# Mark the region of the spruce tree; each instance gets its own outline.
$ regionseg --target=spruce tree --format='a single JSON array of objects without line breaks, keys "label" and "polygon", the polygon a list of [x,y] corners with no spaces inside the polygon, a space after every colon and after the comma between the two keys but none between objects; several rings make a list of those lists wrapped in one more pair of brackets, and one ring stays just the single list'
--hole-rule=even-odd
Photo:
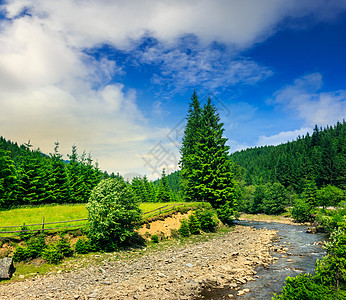
[{"label": "spruce tree", "polygon": [[194,201],[198,200],[199,196],[194,188],[194,184],[190,184],[194,181],[193,172],[196,167],[196,162],[195,158],[196,150],[196,144],[199,139],[201,124],[201,120],[202,110],[196,93],[194,90],[189,107],[187,118],[187,122],[185,127],[183,140],[182,142],[182,146],[180,150],[181,156],[180,164],[181,168],[181,187],[184,194],[185,200],[190,201]]},{"label": "spruce tree", "polygon": [[17,172],[13,161],[10,156],[10,151],[7,151],[0,149],[0,208],[11,207],[12,205],[19,204],[16,202],[17,196],[18,183],[17,180]]},{"label": "spruce tree", "polygon": [[56,141],[54,149],[54,154],[50,154],[51,158],[51,162],[50,185],[50,192],[47,198],[47,202],[62,203],[69,202],[70,194],[68,182],[68,177],[66,168],[65,164],[62,159],[62,155],[59,152],[59,143]]},{"label": "spruce tree", "polygon": [[187,200],[191,200],[208,201],[212,206],[218,210],[219,217],[223,222],[230,223],[234,217],[236,205],[236,196],[234,175],[231,170],[231,163],[228,157],[229,147],[226,145],[227,139],[223,137],[224,130],[218,114],[209,97],[201,112],[200,113],[198,99],[194,92],[188,115],[188,119],[181,151],[182,157],[181,159],[182,175],[185,187],[185,196]]},{"label": "spruce tree", "polygon": [[171,201],[170,189],[169,188],[167,178],[165,173],[165,169],[163,169],[161,178],[157,192],[157,198],[156,202],[167,202]]}]

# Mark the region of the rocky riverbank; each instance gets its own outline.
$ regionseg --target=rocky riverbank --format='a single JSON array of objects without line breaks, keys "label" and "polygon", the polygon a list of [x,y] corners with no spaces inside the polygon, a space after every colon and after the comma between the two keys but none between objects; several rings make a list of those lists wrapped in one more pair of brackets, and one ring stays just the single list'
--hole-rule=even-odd
[{"label": "rocky riverbank", "polygon": [[269,249],[276,232],[264,229],[258,230],[249,227],[235,226],[234,230],[221,235],[217,234],[213,237],[205,241],[182,243],[178,241],[167,243],[164,249],[150,250],[144,249],[136,250],[129,256],[119,257],[119,253],[111,253],[89,256],[85,264],[86,258],[72,261],[75,269],[71,269],[53,274],[41,275],[19,282],[4,284],[0,286],[0,299],[194,299],[202,289],[228,287],[238,290],[239,294],[246,293],[241,288],[241,284],[256,278],[255,268],[261,266],[267,267],[272,260]]}]

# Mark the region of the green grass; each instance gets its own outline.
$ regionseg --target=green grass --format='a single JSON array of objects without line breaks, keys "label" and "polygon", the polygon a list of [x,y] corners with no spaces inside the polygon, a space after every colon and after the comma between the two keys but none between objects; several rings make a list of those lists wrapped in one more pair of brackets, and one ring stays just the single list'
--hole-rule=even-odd
[{"label": "green grass", "polygon": [[[0,227],[6,226],[22,226],[24,224],[37,224],[42,223],[43,217],[45,223],[64,221],[71,220],[84,219],[88,217],[88,213],[85,204],[75,204],[73,205],[48,205],[37,207],[30,207],[18,208],[6,211],[0,211]],[[168,203],[141,203],[140,208],[145,212],[151,211],[153,210],[166,205],[174,205],[173,201]],[[45,228],[59,228],[65,226],[81,225],[86,223],[86,220],[81,222],[77,222],[56,224],[49,224],[45,225]],[[15,234],[6,233],[1,234],[1,231],[12,231],[21,230],[21,227],[16,227],[14,228],[0,228],[0,236],[11,236]],[[37,226],[30,226],[29,229],[40,229],[42,225]],[[187,206],[193,205],[196,203],[185,203]]]}]

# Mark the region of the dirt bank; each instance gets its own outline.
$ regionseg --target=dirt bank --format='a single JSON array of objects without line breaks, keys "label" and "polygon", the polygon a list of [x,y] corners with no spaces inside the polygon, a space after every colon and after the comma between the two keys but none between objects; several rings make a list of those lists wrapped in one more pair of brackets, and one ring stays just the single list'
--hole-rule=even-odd
[{"label": "dirt bank", "polygon": [[[257,230],[248,227],[236,226],[233,231],[222,234],[215,234],[212,238],[196,242],[182,242],[178,240],[161,243],[157,245],[157,249],[146,249],[136,250],[130,253],[108,253],[75,259],[65,263],[66,271],[56,274],[38,275],[34,278],[27,279],[21,282],[14,282],[0,286],[0,299],[159,299],[192,299],[203,288],[228,286],[235,289],[239,289],[239,285],[253,279],[256,275],[255,268],[259,266],[266,266],[272,260],[269,254],[270,243],[276,232],[267,230]],[[70,263],[73,263],[73,268],[68,268]]]},{"label": "dirt bank", "polygon": [[238,220],[255,221],[267,222],[268,223],[273,222],[291,225],[312,225],[309,223],[299,223],[295,222],[293,218],[282,216],[269,215],[261,214],[254,214],[256,215],[250,214],[241,214]]}]

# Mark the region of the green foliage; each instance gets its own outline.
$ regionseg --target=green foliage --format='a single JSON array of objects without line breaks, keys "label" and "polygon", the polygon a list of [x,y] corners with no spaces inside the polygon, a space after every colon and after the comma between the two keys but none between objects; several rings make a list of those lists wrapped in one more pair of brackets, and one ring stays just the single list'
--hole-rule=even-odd
[{"label": "green foliage", "polygon": [[317,200],[317,204],[324,207],[329,206],[336,206],[341,202],[346,200],[346,194],[343,190],[331,185],[326,185],[328,186],[324,187],[317,191],[317,195],[316,196]]},{"label": "green foliage", "polygon": [[89,214],[88,221],[90,230],[89,231],[89,236],[91,243],[96,245],[100,248],[106,250],[113,250],[124,243],[135,234],[135,229],[139,227],[139,223],[142,216],[138,201],[129,185],[125,183],[123,179],[115,179],[109,178],[100,182],[92,191],[87,207]]},{"label": "green foliage", "polygon": [[302,274],[304,275],[299,275],[295,277],[289,277],[286,279],[286,283],[280,295],[277,295],[271,299],[286,300],[300,300],[304,299],[311,300],[319,300],[324,299],[329,300],[340,299],[342,298],[335,298],[334,293],[332,288],[327,286],[321,285],[315,282],[314,278],[308,274]]},{"label": "green foliage", "polygon": [[287,206],[287,201],[288,197],[287,192],[285,188],[282,184],[278,183],[272,183],[274,184],[268,186],[266,194],[262,204],[263,210],[264,213],[272,215],[277,215],[285,211],[285,207]]},{"label": "green foliage", "polygon": [[151,237],[151,241],[154,243],[159,243],[159,239],[158,235],[152,235]]},{"label": "green foliage", "polygon": [[257,147],[236,152],[231,155],[231,160],[245,169],[244,180],[246,185],[259,185],[264,183],[270,183],[279,182],[286,187],[292,187],[297,194],[301,194],[304,186],[304,180],[308,178],[316,183],[317,189],[329,185],[335,186],[341,189],[345,189],[346,185],[346,153],[345,149],[346,131],[346,121],[342,121],[333,126],[328,126],[323,129],[319,129],[316,125],[313,135],[299,136],[296,141],[290,142],[276,146],[269,146]]},{"label": "green foliage", "polygon": [[181,149],[181,169],[182,183],[185,197],[187,201],[193,201],[200,200],[207,201],[216,209],[221,209],[228,208],[224,220],[230,221],[237,205],[236,183],[232,171],[232,165],[228,157],[229,147],[226,145],[227,139],[223,137],[224,130],[218,114],[209,97],[202,110],[198,98],[195,92],[192,96],[187,117],[187,123],[185,128],[183,141]]},{"label": "green foliage", "polygon": [[64,257],[63,253],[61,251],[58,247],[57,245],[51,244],[48,247],[42,251],[42,258],[46,260],[49,263],[58,264]]},{"label": "green foliage", "polygon": [[91,250],[90,241],[88,239],[84,238],[79,238],[76,243],[75,245],[75,249],[76,253],[81,254],[86,254],[90,252]]},{"label": "green foliage", "polygon": [[171,201],[171,197],[170,193],[171,193],[168,185],[168,181],[165,173],[165,169],[163,169],[161,178],[157,192],[156,201],[157,202],[167,202]]},{"label": "green foliage", "polygon": [[64,255],[62,256],[68,257],[73,255],[73,249],[71,248],[71,244],[69,240],[65,237],[62,235],[61,235],[59,240],[56,242],[56,246],[59,251]]},{"label": "green foliage", "polygon": [[227,201],[225,204],[223,204],[220,208],[216,209],[217,215],[221,222],[228,225],[232,225],[233,221],[238,217],[238,212],[234,210],[232,203]]},{"label": "green foliage", "polygon": [[[20,232],[19,235],[22,240],[26,240],[30,238],[30,236],[31,238],[33,234],[29,232]],[[24,224],[26,223],[24,223],[20,230],[22,231],[27,230],[29,230],[29,227]]]},{"label": "green foliage", "polygon": [[216,215],[214,211],[211,207],[207,207],[199,206],[196,211],[196,216],[200,224],[201,230],[205,232],[216,232],[217,227],[218,225],[218,221],[216,217]]},{"label": "green foliage", "polygon": [[30,258],[31,257],[31,253],[28,247],[19,246],[18,245],[13,253],[13,260],[16,262],[24,261]]},{"label": "green foliage", "polygon": [[311,207],[308,203],[303,200],[299,198],[297,199],[296,199],[292,208],[291,213],[292,218],[298,222],[306,222],[311,221]]},{"label": "green foliage", "polygon": [[183,237],[189,237],[190,235],[190,233],[188,221],[188,220],[184,218],[182,219],[181,220],[181,225],[179,229],[179,234]]},{"label": "green foliage", "polygon": [[32,238],[26,242],[26,247],[21,246],[17,246],[13,254],[13,257],[14,261],[20,261],[29,259],[33,259],[37,257],[41,256],[42,252],[46,247],[46,245],[44,235],[39,235],[39,236]]},{"label": "green foliage", "polygon": [[200,234],[201,226],[201,225],[198,219],[195,214],[191,214],[188,218],[188,222],[189,230],[191,234]]}]

